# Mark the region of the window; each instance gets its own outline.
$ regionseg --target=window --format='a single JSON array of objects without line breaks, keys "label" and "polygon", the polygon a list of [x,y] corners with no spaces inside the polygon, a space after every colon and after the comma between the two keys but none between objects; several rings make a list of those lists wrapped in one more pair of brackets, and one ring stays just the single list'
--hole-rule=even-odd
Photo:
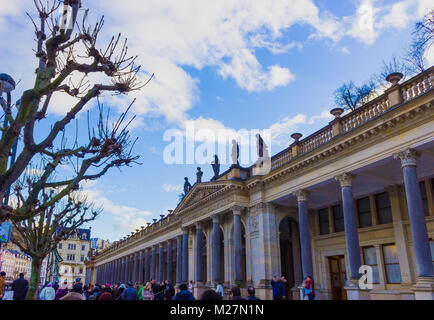
[{"label": "window", "polygon": [[81,255],[81,262],[84,262],[84,255]]},{"label": "window", "polygon": [[326,208],[318,210],[319,216],[320,234],[321,235],[328,234],[330,233],[329,224],[328,208]]},{"label": "window", "polygon": [[81,267],[79,270],[79,274],[82,274],[83,273],[83,269]]},{"label": "window", "polygon": [[426,186],[424,181],[422,181],[418,184],[420,185],[420,190],[422,199],[424,214],[425,216],[429,216],[429,212],[428,199],[427,193]]},{"label": "window", "polygon": [[59,249],[62,249],[62,243],[59,243],[58,246]]},{"label": "window", "polygon": [[392,221],[392,214],[389,196],[387,192],[386,192],[379,194],[375,195],[375,199],[377,208],[378,219],[378,223],[381,224],[391,223]]},{"label": "window", "polygon": [[335,205],[337,206],[333,206],[332,211],[333,209],[333,216],[334,222],[335,232],[339,232],[344,231],[344,220],[342,208],[340,205]]},{"label": "window", "polygon": [[76,250],[76,244],[68,244],[68,250]]},{"label": "window", "polygon": [[400,267],[398,258],[398,254],[396,245],[392,244],[390,245],[383,245],[383,250],[384,262],[386,271],[386,275],[387,283],[401,283],[401,278]]},{"label": "window", "polygon": [[70,261],[74,261],[75,259],[75,254],[68,254],[67,256],[67,260]]},{"label": "window", "polygon": [[86,249],[86,245],[82,245],[81,248],[82,251],[85,251]]},{"label": "window", "polygon": [[362,248],[363,254],[364,264],[369,266],[372,268],[373,274],[373,283],[379,283],[379,276],[377,258],[376,251],[375,247],[369,246],[371,247],[364,247]]},{"label": "window", "polygon": [[372,226],[372,219],[371,214],[370,201],[369,197],[367,197],[357,200],[357,206],[359,218],[359,225],[361,228],[366,227]]}]

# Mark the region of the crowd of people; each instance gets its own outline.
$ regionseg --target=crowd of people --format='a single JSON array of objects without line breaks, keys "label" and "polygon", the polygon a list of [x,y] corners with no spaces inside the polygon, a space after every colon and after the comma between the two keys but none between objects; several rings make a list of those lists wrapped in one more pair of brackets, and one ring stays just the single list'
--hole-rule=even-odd
[{"label": "crowd of people", "polygon": [[[40,300],[196,300],[193,294],[193,282],[183,283],[178,286],[177,294],[173,285],[169,280],[158,282],[153,278],[145,284],[136,282],[109,284],[111,283],[83,285],[81,278],[76,278],[72,284],[72,288],[68,288],[67,280],[60,284],[56,282],[52,283],[48,282],[43,286],[38,289],[37,299]],[[238,286],[233,286],[226,296],[222,284],[218,283],[216,290],[210,289],[205,290],[200,296],[200,300],[222,300],[226,298],[230,300],[260,300],[255,294],[255,288],[251,286],[247,287],[247,297],[242,297],[241,290]],[[285,300],[289,299],[290,293],[290,287],[285,277],[279,278],[275,276],[271,282],[273,300]],[[24,300],[26,296],[29,284],[22,273],[18,277],[12,284],[13,296],[13,300]],[[302,287],[302,298],[306,300],[311,300],[315,299],[314,283],[311,276],[307,276],[303,282]],[[4,284],[5,272],[0,272],[0,301],[3,297],[5,292],[5,282]]]}]

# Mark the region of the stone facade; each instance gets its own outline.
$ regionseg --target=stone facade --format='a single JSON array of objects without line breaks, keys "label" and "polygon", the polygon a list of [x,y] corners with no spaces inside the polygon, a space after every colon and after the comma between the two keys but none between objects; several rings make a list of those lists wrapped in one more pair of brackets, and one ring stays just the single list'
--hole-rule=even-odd
[{"label": "stone facade", "polygon": [[[271,299],[270,279],[274,276],[285,275],[291,288],[288,298],[299,299],[298,287],[305,276],[313,276],[318,299],[432,299],[433,295],[434,181],[434,67],[417,76],[401,84],[394,84],[382,95],[347,115],[335,114],[336,118],[327,126],[302,140],[297,139],[291,146],[271,158],[271,172],[264,175],[253,175],[253,168],[232,168],[213,181],[196,183],[174,210],[167,216],[125,238],[120,242],[92,257],[86,263],[89,267],[86,280],[92,283],[159,280],[167,279],[177,283],[193,280],[197,297],[204,288],[213,287],[220,282],[226,287],[236,284],[241,286],[252,285],[262,299]],[[363,291],[358,283],[360,276],[359,269],[362,265],[373,271],[373,287]]]},{"label": "stone facade", "polygon": [[77,277],[84,279],[86,275],[86,271],[85,260],[90,249],[90,230],[86,229],[77,229],[76,233],[72,235],[66,240],[61,241],[58,245],[58,252],[63,261],[59,262],[59,283],[62,283],[66,280],[70,289]]}]

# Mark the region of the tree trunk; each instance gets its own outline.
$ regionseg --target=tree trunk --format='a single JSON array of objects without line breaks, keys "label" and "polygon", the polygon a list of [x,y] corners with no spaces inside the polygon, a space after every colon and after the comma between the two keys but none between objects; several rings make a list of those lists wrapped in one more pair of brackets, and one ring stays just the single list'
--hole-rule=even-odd
[{"label": "tree trunk", "polygon": [[26,300],[35,300],[37,299],[38,287],[40,279],[41,268],[42,264],[42,259],[38,258],[32,258],[32,262],[31,275],[29,286],[26,298]]}]

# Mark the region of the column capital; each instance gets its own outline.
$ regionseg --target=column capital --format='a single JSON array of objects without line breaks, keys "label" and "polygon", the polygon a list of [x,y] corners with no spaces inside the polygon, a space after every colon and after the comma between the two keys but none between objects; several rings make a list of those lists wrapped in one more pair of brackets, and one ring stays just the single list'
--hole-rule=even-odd
[{"label": "column capital", "polygon": [[341,188],[346,187],[351,187],[352,185],[353,180],[356,176],[355,174],[347,172],[346,172],[339,175],[335,176],[335,180],[339,182],[341,187]]},{"label": "column capital", "polygon": [[212,220],[213,223],[219,223],[220,221],[220,215],[216,213],[215,213],[210,216]]},{"label": "column capital", "polygon": [[302,202],[300,201],[306,202],[308,197],[309,193],[307,190],[301,189],[302,190],[298,190],[293,193],[295,197],[296,197],[298,202]]},{"label": "column capital", "polygon": [[244,207],[236,205],[234,206],[232,206],[230,210],[231,210],[234,215],[241,215],[242,211],[244,208]]},{"label": "column capital", "polygon": [[172,243],[173,239],[169,239],[164,242],[166,242],[168,246],[172,245]]},{"label": "column capital", "polygon": [[403,168],[407,166],[416,166],[417,164],[417,159],[420,157],[421,153],[420,151],[413,149],[410,148],[399,152],[393,155],[394,159],[399,160],[401,161],[401,165]]},{"label": "column capital", "polygon": [[180,228],[183,234],[189,234],[189,229],[191,228],[183,226]]},{"label": "column capital", "polygon": [[195,225],[196,229],[200,229],[201,230],[203,225],[202,221],[199,221],[195,222]]}]

